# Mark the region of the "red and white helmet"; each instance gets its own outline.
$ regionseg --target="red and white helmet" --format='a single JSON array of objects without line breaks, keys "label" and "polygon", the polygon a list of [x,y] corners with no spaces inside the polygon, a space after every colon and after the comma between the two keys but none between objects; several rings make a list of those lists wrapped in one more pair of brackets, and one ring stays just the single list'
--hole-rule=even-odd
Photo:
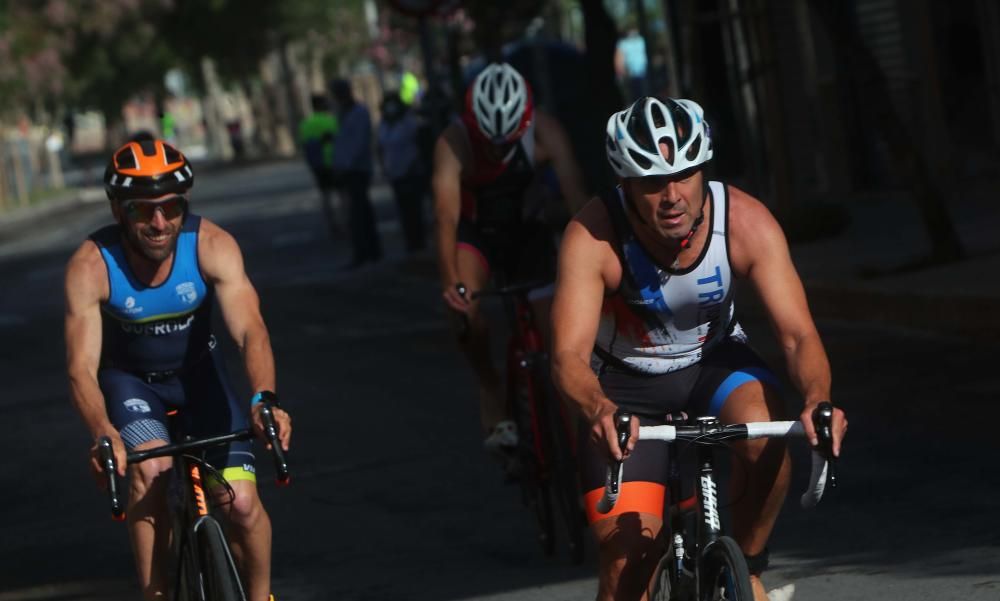
[{"label": "red and white helmet", "polygon": [[502,144],[512,142],[520,138],[529,126],[533,115],[533,101],[530,87],[518,71],[506,63],[491,63],[478,75],[468,89],[466,97],[466,113],[469,121],[474,121],[480,134],[494,144]]},{"label": "red and white helmet", "polygon": [[[710,127],[705,120],[702,107],[692,100],[666,98],[662,101],[653,97],[642,97],[625,110],[612,114],[607,123],[606,151],[608,160],[618,177],[638,177],[670,175],[701,165],[711,159],[713,154]],[[662,142],[669,148],[668,158],[664,157],[659,147]]]}]

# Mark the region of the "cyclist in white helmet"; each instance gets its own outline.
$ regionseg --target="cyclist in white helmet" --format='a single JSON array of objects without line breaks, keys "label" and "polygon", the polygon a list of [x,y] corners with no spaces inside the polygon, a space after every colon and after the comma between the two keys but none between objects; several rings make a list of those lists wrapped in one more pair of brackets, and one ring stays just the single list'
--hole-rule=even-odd
[{"label": "cyclist in white helmet", "polygon": [[[562,196],[572,213],[586,201],[580,173],[566,134],[557,120],[534,107],[530,86],[518,71],[506,63],[491,63],[477,76],[467,90],[465,111],[441,133],[435,145],[433,179],[438,257],[444,301],[450,309],[465,314],[467,327],[461,326],[460,344],[478,376],[480,392],[481,421],[487,450],[500,454],[504,447],[514,448],[517,440],[516,426],[509,419],[501,391],[501,380],[491,360],[487,324],[469,293],[486,288],[493,275],[502,271],[508,281],[513,277],[535,280],[554,274],[555,252],[550,231],[527,214],[525,196],[539,188],[539,173],[546,164],[553,168]],[[547,315],[547,309],[537,315]]]},{"label": "cyclist in white helmet", "polygon": [[[815,445],[810,417],[813,406],[830,398],[831,370],[780,226],[761,202],[734,186],[706,180],[702,169],[714,154],[711,131],[700,106],[691,100],[645,97],[608,119],[606,152],[619,184],[613,193],[591,200],[569,224],[562,241],[553,309],[553,376],[557,387],[586,417],[579,451],[586,508],[599,545],[599,600],[646,599],[659,548],[666,477],[664,450],[654,442],[635,443],[638,425],[661,425],[669,413],[683,411],[691,415],[715,415],[727,423],[784,419],[785,407],[776,376],[752,349],[734,316],[734,279],[746,279],[759,295],[783,350],[790,379],[806,402],[800,416]],[[760,440],[733,444],[739,456],[732,477],[734,536],[748,558],[756,600],[768,599],[759,577],[767,563],[767,541],[788,487],[790,462],[781,442]],[[629,458],[620,502],[610,514],[601,515],[593,508],[602,491],[608,457]],[[637,415],[628,449],[619,449],[612,417],[619,408]],[[834,415],[834,454],[838,454],[847,421],[839,408]]]}]

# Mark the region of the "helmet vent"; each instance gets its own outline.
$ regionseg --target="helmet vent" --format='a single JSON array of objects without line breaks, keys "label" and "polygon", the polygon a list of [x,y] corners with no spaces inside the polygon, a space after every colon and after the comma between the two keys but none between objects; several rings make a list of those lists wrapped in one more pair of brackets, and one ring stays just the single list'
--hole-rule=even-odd
[{"label": "helmet vent", "polygon": [[138,143],[144,156],[154,156],[157,154],[156,141],[154,140],[143,140]]},{"label": "helmet vent", "polygon": [[680,147],[686,145],[691,135],[693,129],[691,119],[687,111],[678,103],[670,98],[668,104],[673,120],[677,138],[677,142]]},{"label": "helmet vent", "polygon": [[650,111],[652,119],[652,123],[655,128],[661,128],[666,126],[667,122],[666,117],[663,112],[660,104],[655,103],[650,105]]},{"label": "helmet vent", "polygon": [[699,134],[690,145],[686,153],[686,157],[688,161],[693,161],[698,155],[702,142],[702,138]]},{"label": "helmet vent", "polygon": [[[658,150],[668,164],[673,165],[675,161],[675,154],[676,150],[672,139],[668,137],[661,137],[658,141]],[[659,148],[660,144],[666,146],[666,152]]]},{"label": "helmet vent", "polygon": [[119,170],[120,169],[135,169],[137,166],[136,158],[132,151],[131,147],[129,147],[119,152],[115,157],[115,162]]},{"label": "helmet vent", "polygon": [[182,160],[180,153],[175,149],[168,146],[164,146],[166,163],[169,164],[181,162]]},{"label": "helmet vent", "polygon": [[642,169],[648,169],[652,167],[652,162],[648,158],[637,152],[631,149],[628,149],[628,153],[631,159]]}]

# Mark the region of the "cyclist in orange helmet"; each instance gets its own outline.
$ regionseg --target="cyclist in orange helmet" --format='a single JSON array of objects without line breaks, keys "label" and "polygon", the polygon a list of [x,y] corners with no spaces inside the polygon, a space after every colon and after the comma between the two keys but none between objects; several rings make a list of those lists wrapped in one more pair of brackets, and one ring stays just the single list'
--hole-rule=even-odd
[{"label": "cyclist in orange helmet", "polygon": [[[259,310],[259,299],[244,270],[240,249],[230,233],[189,211],[190,190],[194,180],[193,169],[181,151],[158,139],[144,139],[127,143],[113,154],[103,178],[115,223],[95,231],[68,261],[65,277],[65,333],[72,400],[95,441],[110,436],[121,475],[125,474],[126,452],[160,446],[170,441],[166,413],[177,408],[182,431],[196,435],[226,433],[252,425],[259,437],[263,434],[258,401],[275,389],[275,369],[268,333]],[[221,448],[219,455],[207,457],[234,489],[236,497],[226,507],[230,539],[251,601],[267,601],[270,588],[270,522],[257,493],[251,444],[245,441]],[[168,593],[167,568],[170,522],[166,504],[170,458],[160,458],[131,466],[127,522],[144,599],[163,599]],[[236,398],[226,377],[209,320],[217,301],[230,334],[241,349],[248,379],[256,394],[249,404]],[[287,412],[275,408],[282,446],[287,449],[292,427]],[[96,446],[91,451],[91,468],[99,474]],[[210,487],[210,494],[224,495],[224,486]]]}]

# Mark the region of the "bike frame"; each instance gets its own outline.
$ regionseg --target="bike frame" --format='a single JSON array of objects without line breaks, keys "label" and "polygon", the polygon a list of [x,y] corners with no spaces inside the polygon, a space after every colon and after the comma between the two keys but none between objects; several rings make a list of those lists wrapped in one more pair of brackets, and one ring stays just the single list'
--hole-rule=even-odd
[{"label": "bike frame", "polygon": [[[204,528],[215,529],[225,535],[221,525],[212,515],[200,460],[184,451],[194,451],[252,438],[252,433],[249,429],[199,440],[187,440],[179,444],[130,453],[128,457],[129,464],[155,457],[174,456],[174,472],[182,498],[182,504],[179,510],[174,555],[175,565],[173,599],[181,599],[181,590],[184,585],[181,581],[182,572],[181,565],[186,561],[191,561],[198,571],[201,598],[208,601],[201,574],[202,568],[197,545],[199,531]],[[245,599],[246,593],[230,549],[225,545],[226,560],[232,573],[236,575],[235,582],[238,586],[240,595]]]},{"label": "bike frame", "polygon": [[[206,599],[200,554],[187,555],[198,551],[197,534],[204,528],[216,529],[221,536],[228,566],[231,570],[240,595],[245,599],[245,592],[221,526],[211,513],[202,473],[202,461],[188,453],[226,444],[253,438],[253,433],[249,428],[235,432],[194,440],[189,438],[183,442],[127,453],[127,463],[132,464],[156,457],[173,457],[175,474],[184,497],[179,513],[180,530],[177,534],[176,577],[172,598],[177,599],[181,597],[181,564],[186,560],[191,560],[198,574],[201,599]],[[119,495],[117,470],[110,438],[102,437],[98,442],[101,466],[107,477],[109,498],[113,518],[119,521],[125,520],[124,506]],[[265,400],[260,412],[264,425],[264,434],[271,446],[279,485],[286,485],[289,481],[288,468],[284,453],[281,449],[271,404]]]}]

